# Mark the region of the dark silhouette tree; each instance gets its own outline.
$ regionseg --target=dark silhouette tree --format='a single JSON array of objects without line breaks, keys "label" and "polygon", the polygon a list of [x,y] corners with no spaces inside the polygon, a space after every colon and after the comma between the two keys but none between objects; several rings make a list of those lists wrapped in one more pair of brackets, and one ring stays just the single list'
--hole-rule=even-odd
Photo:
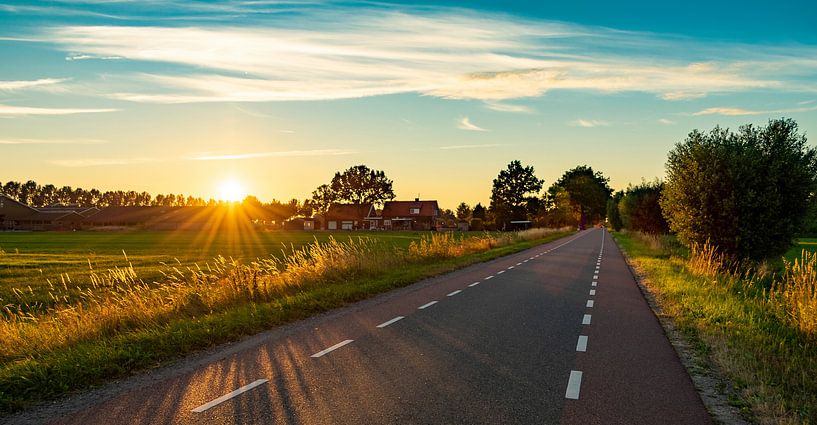
[{"label": "dark silhouette tree", "polygon": [[664,183],[658,180],[651,182],[642,181],[642,183],[636,186],[630,185],[625,192],[618,205],[618,212],[624,227],[631,230],[654,234],[661,234],[668,233],[669,229],[668,224],[663,216],[661,207],[659,203],[664,187]]},{"label": "dark silhouette tree", "polygon": [[319,186],[313,193],[311,201],[313,208],[324,213],[332,203],[346,203],[365,204],[370,203],[381,206],[384,201],[394,199],[395,195],[392,188],[392,180],[388,179],[383,171],[373,170],[364,165],[356,165],[342,172],[336,172],[330,183]]},{"label": "dark silhouette tree", "polygon": [[[595,172],[590,166],[578,166],[568,171],[548,189],[549,197],[555,202],[567,202],[577,218],[579,225],[583,227],[588,221],[599,222],[605,218],[607,206],[607,200],[611,197],[613,190],[608,186],[609,179],[600,172]],[[554,206],[558,208],[559,204]]]},{"label": "dark silhouette tree", "polygon": [[708,133],[693,131],[669,153],[667,164],[667,178],[661,205],[670,227],[684,244],[710,242],[722,253],[734,259],[755,261],[782,255],[791,245],[794,235],[801,230],[809,208],[810,197],[817,193],[817,149],[807,146],[806,136],[798,134],[797,124],[791,119],[770,120],[766,127],[760,128],[749,125],[740,127],[737,133],[717,127]]},{"label": "dark silhouette tree", "polygon": [[624,191],[616,191],[613,195],[607,202],[606,217],[609,225],[615,232],[620,230],[624,227],[619,210],[619,204],[624,195]]},{"label": "dark silhouette tree", "polygon": [[468,220],[471,218],[472,210],[470,206],[464,202],[461,202],[456,209],[456,215],[457,219],[462,220]]},{"label": "dark silhouette tree", "polygon": [[512,220],[526,220],[532,204],[538,204],[538,195],[542,188],[544,181],[536,177],[532,166],[523,167],[520,161],[514,160],[503,170],[499,174],[493,181],[490,210],[494,217],[496,228],[505,229]]}]

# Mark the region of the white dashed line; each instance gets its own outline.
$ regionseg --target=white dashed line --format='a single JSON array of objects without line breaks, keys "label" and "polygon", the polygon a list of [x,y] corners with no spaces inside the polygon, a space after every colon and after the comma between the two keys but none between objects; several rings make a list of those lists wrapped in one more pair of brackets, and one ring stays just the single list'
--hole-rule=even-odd
[{"label": "white dashed line", "polygon": [[522,262],[518,262],[520,263],[516,263],[516,266],[518,266],[522,265]]},{"label": "white dashed line", "polygon": [[582,323],[584,325],[590,325],[591,323],[591,316],[590,314],[586,314],[583,316]]},{"label": "white dashed line", "polygon": [[505,270],[501,270],[497,272],[497,275],[501,274],[505,272]]},{"label": "white dashed line", "polygon": [[533,256],[528,259],[531,260],[535,259],[535,256]]},{"label": "white dashed line", "polygon": [[580,335],[578,339],[576,350],[578,352],[586,352],[588,340],[588,336]]},{"label": "white dashed line", "polygon": [[489,280],[493,278],[494,276],[492,275],[490,276],[488,276],[483,279],[485,280]]},{"label": "white dashed line", "polygon": [[311,357],[316,358],[320,357],[328,353],[344,346],[354,341],[350,339],[348,339],[316,353],[311,356]]},{"label": "white dashed line", "polygon": [[579,398],[580,389],[582,376],[582,372],[573,370],[570,373],[569,381],[567,387],[565,398],[569,399],[578,400]]},{"label": "white dashed line", "polygon": [[462,290],[456,290],[452,292],[447,294],[447,297],[451,297],[458,294],[462,292]]},{"label": "white dashed line", "polygon": [[596,295],[596,291],[595,289],[591,289],[589,293],[590,296],[594,296]]},{"label": "white dashed line", "polygon": [[435,300],[425,304],[417,308],[420,309],[424,309],[429,307],[439,302]]},{"label": "white dashed line", "polygon": [[506,268],[509,270],[513,269],[516,267],[514,266],[510,266]]},{"label": "white dashed line", "polygon": [[392,324],[404,318],[404,316],[398,316],[390,320],[380,324],[375,327],[379,328],[383,328]]},{"label": "white dashed line", "polygon": [[195,413],[200,413],[205,411],[223,402],[235,397],[260,385],[269,381],[266,379],[259,379],[249,384],[244,386],[200,406],[199,406],[191,411]]},{"label": "white dashed line", "polygon": [[526,263],[530,260],[527,259],[522,262],[525,263]]},{"label": "white dashed line", "polygon": [[586,305],[587,308],[592,308],[594,305],[594,300],[587,300]]},{"label": "white dashed line", "polygon": [[474,282],[468,285],[468,287],[473,287],[479,284],[480,282],[478,281],[476,282]]},{"label": "white dashed line", "polygon": [[597,285],[597,281],[596,283],[595,281],[591,283],[591,286],[596,287]]},{"label": "white dashed line", "polygon": [[596,274],[595,274],[593,278],[596,279],[598,279],[598,276],[600,275]]}]

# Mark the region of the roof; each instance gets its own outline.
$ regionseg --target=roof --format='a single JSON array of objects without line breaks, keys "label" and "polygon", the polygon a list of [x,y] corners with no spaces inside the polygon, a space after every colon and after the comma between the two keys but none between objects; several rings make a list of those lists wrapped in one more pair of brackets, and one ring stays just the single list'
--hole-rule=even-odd
[{"label": "roof", "polygon": [[367,217],[372,207],[372,204],[331,204],[325,216],[326,220],[361,220],[366,217]]},{"label": "roof", "polygon": [[[386,201],[381,215],[385,218],[418,216],[429,217],[436,217],[438,214],[439,208],[436,200],[417,200],[413,201]],[[411,214],[411,208],[419,208],[419,214]]]}]

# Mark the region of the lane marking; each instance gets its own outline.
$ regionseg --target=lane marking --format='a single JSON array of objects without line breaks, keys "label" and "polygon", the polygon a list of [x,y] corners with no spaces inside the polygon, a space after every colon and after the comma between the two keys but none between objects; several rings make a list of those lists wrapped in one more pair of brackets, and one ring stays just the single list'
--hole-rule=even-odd
[{"label": "lane marking", "polygon": [[596,287],[597,285],[597,281],[596,283],[595,281],[591,283],[591,286]]},{"label": "lane marking", "polygon": [[590,296],[594,296],[596,295],[596,291],[595,289],[591,289],[589,293]]},{"label": "lane marking", "polygon": [[518,266],[522,265],[522,262],[518,262],[520,263],[516,263],[516,266]]},{"label": "lane marking", "polygon": [[533,256],[528,259],[531,260],[532,260],[536,257],[534,256]]},{"label": "lane marking", "polygon": [[473,287],[479,284],[480,282],[478,281],[476,282],[474,282],[468,285],[468,287]]},{"label": "lane marking", "polygon": [[597,273],[595,276],[594,274],[594,279],[598,279],[598,275],[599,276]]},{"label": "lane marking", "polygon": [[375,327],[379,328],[383,328],[392,324],[404,318],[404,316],[398,316],[394,318],[378,325]]},{"label": "lane marking", "polygon": [[586,305],[587,308],[592,308],[594,305],[594,300],[587,300]]},{"label": "lane marking", "polygon": [[515,266],[510,266],[506,269],[510,270],[515,268]]},{"label": "lane marking", "polygon": [[417,308],[420,309],[424,309],[429,307],[439,302],[435,300],[425,304]]},{"label": "lane marking", "polygon": [[316,358],[320,357],[328,353],[344,346],[354,341],[350,339],[347,339],[328,348],[318,352],[312,355],[311,357]]},{"label": "lane marking", "polygon": [[590,325],[591,323],[591,316],[590,314],[586,314],[583,316],[582,323],[584,325]]},{"label": "lane marking", "polygon": [[530,260],[527,259],[522,262],[525,263],[526,263]]},{"label": "lane marking", "polygon": [[578,400],[581,386],[582,372],[580,371],[571,370],[566,392],[565,398],[569,399]]},{"label": "lane marking", "polygon": [[493,278],[494,277],[492,274],[491,276],[485,277],[484,280],[489,280]]},{"label": "lane marking", "polygon": [[505,272],[505,270],[501,270],[497,272],[497,275],[501,274]]},{"label": "lane marking", "polygon": [[452,292],[447,294],[447,297],[451,297],[458,294],[462,292],[462,290],[456,290]]},{"label": "lane marking", "polygon": [[200,413],[205,411],[221,403],[237,396],[241,394],[267,382],[267,379],[259,379],[249,384],[235,390],[211,401],[197,407],[190,412]]},{"label": "lane marking", "polygon": [[588,341],[588,336],[580,335],[577,344],[576,351],[579,352],[586,352],[587,345]]}]

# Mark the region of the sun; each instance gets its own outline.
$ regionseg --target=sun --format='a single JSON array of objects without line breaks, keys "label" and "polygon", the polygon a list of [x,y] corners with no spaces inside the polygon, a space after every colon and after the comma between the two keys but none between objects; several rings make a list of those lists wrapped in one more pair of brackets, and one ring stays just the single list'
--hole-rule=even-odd
[{"label": "sun", "polygon": [[246,196],[246,192],[243,186],[239,181],[232,179],[226,180],[219,183],[217,194],[218,199],[230,202],[240,202]]}]

